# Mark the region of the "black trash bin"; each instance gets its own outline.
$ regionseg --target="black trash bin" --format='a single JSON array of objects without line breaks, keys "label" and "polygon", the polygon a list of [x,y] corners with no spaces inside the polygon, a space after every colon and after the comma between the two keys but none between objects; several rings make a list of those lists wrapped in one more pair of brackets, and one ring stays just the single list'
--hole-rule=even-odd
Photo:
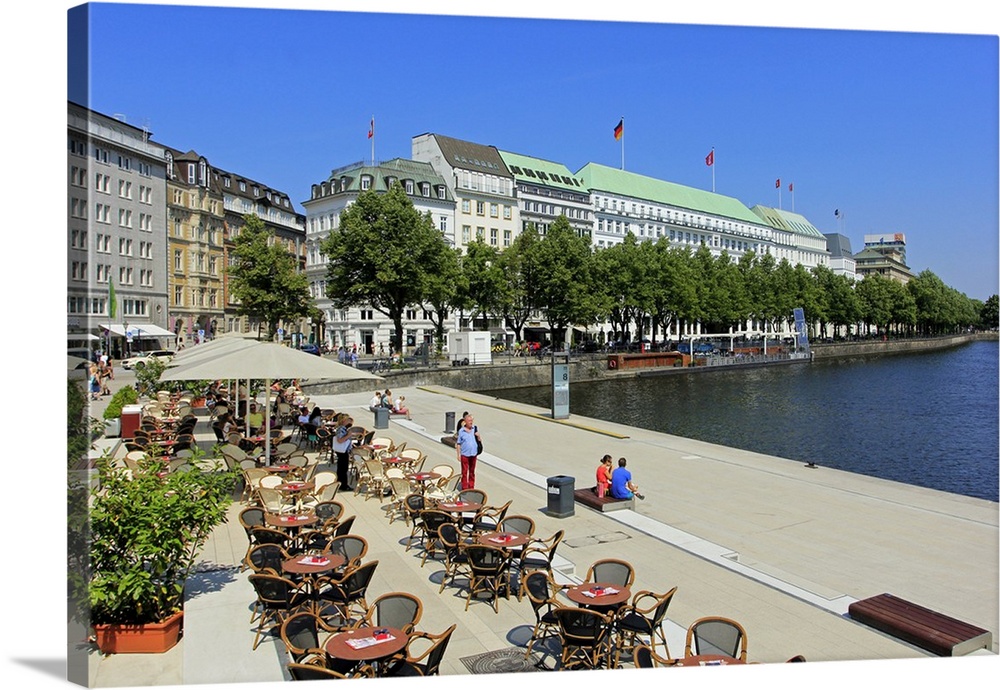
[{"label": "black trash bin", "polygon": [[559,475],[547,478],[547,511],[550,516],[562,518],[574,515],[574,502],[575,478],[571,476]]},{"label": "black trash bin", "polygon": [[389,426],[389,408],[379,407],[374,409],[374,429],[387,429]]},{"label": "black trash bin", "polygon": [[445,413],[445,427],[444,429],[445,433],[455,433],[455,419],[456,413],[453,411]]}]

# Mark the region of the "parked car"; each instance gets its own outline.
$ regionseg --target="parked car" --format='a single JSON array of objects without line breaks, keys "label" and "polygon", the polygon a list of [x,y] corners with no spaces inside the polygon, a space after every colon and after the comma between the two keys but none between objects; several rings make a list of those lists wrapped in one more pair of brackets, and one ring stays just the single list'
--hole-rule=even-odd
[{"label": "parked car", "polygon": [[143,369],[150,361],[158,361],[165,364],[175,355],[174,351],[166,350],[156,350],[147,352],[139,353],[125,359],[121,363],[122,367],[126,369]]},{"label": "parked car", "polygon": [[299,348],[301,351],[319,356],[321,353],[320,347],[314,343],[303,343]]}]

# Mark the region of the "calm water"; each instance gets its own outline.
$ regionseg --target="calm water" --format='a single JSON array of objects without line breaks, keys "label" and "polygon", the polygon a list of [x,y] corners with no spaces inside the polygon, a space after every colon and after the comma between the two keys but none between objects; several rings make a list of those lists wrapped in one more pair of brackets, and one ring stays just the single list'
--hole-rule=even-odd
[{"label": "calm water", "polygon": [[[570,384],[570,409],[572,413],[777,456],[995,501],[998,497],[998,351],[998,343],[981,341],[951,349],[929,353],[816,362],[811,364]],[[549,388],[523,388],[488,392],[493,395],[550,409]]]}]

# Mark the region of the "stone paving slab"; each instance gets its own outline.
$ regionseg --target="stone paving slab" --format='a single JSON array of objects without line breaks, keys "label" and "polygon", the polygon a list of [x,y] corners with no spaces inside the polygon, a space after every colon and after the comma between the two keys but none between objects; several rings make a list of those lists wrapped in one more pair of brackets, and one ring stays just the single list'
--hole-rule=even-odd
[{"label": "stone paving slab", "polygon": [[[392,419],[384,434],[427,452],[429,464],[456,461],[455,450],[440,443],[445,412],[473,411],[488,448],[480,462],[477,485],[487,491],[492,502],[513,501],[509,512],[531,515],[541,536],[565,529],[559,579],[577,582],[594,559],[611,556],[628,559],[637,569],[635,588],[662,591],[678,585],[667,630],[671,653],[682,654],[685,626],[704,614],[726,615],[741,621],[748,630],[751,659],[769,664],[803,653],[809,660],[899,659],[927,657],[923,651],[858,624],[839,613],[850,601],[886,590],[993,631],[997,639],[997,504],[828,470],[806,470],[798,463],[583,418],[564,425],[545,418],[543,411],[485,396],[435,387],[402,388],[413,411],[413,421]],[[462,587],[450,586],[438,594],[441,566],[430,561],[421,568],[417,548],[404,551],[409,528],[400,520],[389,523],[378,500],[342,493],[337,496],[357,519],[354,531],[369,539],[368,559],[380,560],[369,594],[400,590],[416,593],[426,606],[420,628],[439,632],[455,621],[459,625],[442,668],[444,674],[469,674],[462,660],[523,644],[530,633],[531,611],[527,602],[501,600],[498,614],[484,601],[466,605]],[[177,672],[166,667],[183,665],[183,683],[218,682],[220,659],[260,681],[283,675],[280,650],[265,644],[251,653],[247,606],[252,599],[244,574],[231,581],[220,571],[224,586],[191,599],[191,631],[180,644],[184,653],[153,661],[119,657],[93,658],[92,686],[176,684]],[[605,514],[578,508],[572,517],[556,518],[546,514],[546,477],[562,473],[589,483],[602,453],[626,456],[647,498],[636,509]],[[246,536],[233,519],[215,534],[205,556],[219,567],[242,558]],[[317,405],[351,412],[359,423],[372,426],[366,394],[313,396]]]}]

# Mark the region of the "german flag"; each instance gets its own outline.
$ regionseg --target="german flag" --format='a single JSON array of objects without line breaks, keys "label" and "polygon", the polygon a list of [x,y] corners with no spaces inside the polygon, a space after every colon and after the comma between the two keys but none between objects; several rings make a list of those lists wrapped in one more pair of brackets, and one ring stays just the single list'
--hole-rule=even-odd
[{"label": "german flag", "polygon": [[615,140],[620,140],[623,134],[623,119],[621,119],[614,129],[614,136]]}]

